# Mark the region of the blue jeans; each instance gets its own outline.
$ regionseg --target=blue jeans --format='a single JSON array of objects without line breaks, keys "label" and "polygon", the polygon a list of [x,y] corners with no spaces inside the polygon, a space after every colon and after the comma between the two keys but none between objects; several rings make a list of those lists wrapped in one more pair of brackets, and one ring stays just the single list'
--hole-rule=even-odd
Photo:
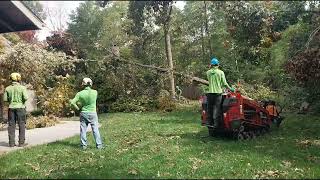
[{"label": "blue jeans", "polygon": [[90,124],[92,129],[93,135],[96,143],[96,147],[98,148],[102,148],[102,142],[99,131],[98,126],[98,117],[96,112],[81,112],[80,115],[80,137],[82,149],[87,147],[87,141],[86,132],[88,124]]}]

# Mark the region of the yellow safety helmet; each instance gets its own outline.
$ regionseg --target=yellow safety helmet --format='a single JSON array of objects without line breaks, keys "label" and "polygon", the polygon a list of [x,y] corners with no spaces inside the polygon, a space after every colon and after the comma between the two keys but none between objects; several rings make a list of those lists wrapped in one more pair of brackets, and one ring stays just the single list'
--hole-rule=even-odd
[{"label": "yellow safety helmet", "polygon": [[21,79],[21,75],[18,73],[11,73],[10,78],[12,79],[10,80],[16,81],[20,81]]}]

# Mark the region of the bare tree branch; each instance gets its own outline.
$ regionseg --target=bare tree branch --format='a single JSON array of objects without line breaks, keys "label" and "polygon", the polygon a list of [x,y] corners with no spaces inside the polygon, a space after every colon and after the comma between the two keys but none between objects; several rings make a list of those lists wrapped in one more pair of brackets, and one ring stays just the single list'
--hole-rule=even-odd
[{"label": "bare tree branch", "polygon": [[65,21],[68,17],[66,13],[66,9],[62,8],[47,8],[46,7],[45,12],[47,16],[47,20],[48,18],[49,22],[48,26],[51,32],[53,32],[58,33],[63,31],[66,29],[66,25]]},{"label": "bare tree branch", "polygon": [[320,30],[320,26],[318,26],[309,36],[309,38],[306,44],[305,43],[305,48],[307,48],[308,50],[309,46],[309,45],[313,38],[318,32]]}]

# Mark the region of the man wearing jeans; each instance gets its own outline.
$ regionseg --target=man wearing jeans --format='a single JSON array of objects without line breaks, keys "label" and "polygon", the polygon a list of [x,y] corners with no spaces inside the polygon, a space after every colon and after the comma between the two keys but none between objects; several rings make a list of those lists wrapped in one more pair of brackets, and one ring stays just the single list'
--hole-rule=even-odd
[{"label": "man wearing jeans", "polygon": [[210,69],[206,72],[209,83],[209,90],[207,94],[208,107],[207,124],[210,134],[210,129],[215,130],[219,127],[219,120],[221,112],[221,108],[222,98],[223,89],[226,88],[231,89],[229,90],[234,91],[234,89],[229,86],[226,80],[225,75],[223,71],[219,69],[219,63],[218,59],[214,58],[211,61],[210,65]]},{"label": "man wearing jeans", "polygon": [[15,135],[16,123],[18,123],[19,127],[19,147],[22,147],[27,145],[25,142],[25,136],[26,114],[26,109],[25,103],[27,100],[27,91],[26,87],[20,84],[21,79],[21,75],[18,73],[12,73],[10,76],[11,81],[12,79],[12,84],[5,89],[4,98],[4,102],[9,102],[8,117],[8,125],[9,147],[14,147],[15,145]]},{"label": "man wearing jeans", "polygon": [[96,147],[100,150],[103,146],[98,127],[98,118],[97,114],[96,109],[97,91],[92,89],[91,90],[92,84],[92,80],[89,78],[84,78],[82,84],[85,88],[81,91],[76,94],[75,98],[71,100],[71,105],[75,107],[78,111],[80,109],[76,103],[80,103],[81,107],[80,119],[80,133],[81,147],[85,150],[87,146],[87,142],[86,131],[88,124],[90,124],[92,129],[93,135],[96,143]]}]

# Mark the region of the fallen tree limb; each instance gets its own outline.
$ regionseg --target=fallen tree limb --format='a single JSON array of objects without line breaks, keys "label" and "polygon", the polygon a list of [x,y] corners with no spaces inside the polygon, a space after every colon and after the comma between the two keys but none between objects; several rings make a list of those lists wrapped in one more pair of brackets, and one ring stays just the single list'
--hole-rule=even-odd
[{"label": "fallen tree limb", "polygon": [[[118,58],[114,58],[114,60],[120,62],[124,63],[138,66],[146,68],[153,69],[160,72],[165,73],[170,72],[170,69],[166,68],[158,67],[151,65],[147,65],[136,62]],[[209,83],[207,80],[197,77],[174,71],[173,70],[173,74],[176,75],[182,76],[188,78],[192,81],[195,81],[205,85],[208,85]],[[71,60],[69,61],[76,62],[98,62],[102,60],[98,60],[82,59],[77,59],[75,60]],[[101,61],[105,61],[108,58],[113,58],[107,56]]]},{"label": "fallen tree limb", "polygon": [[170,69],[158,67],[150,65],[146,65],[135,62],[129,61],[122,59],[117,59],[117,61],[123,62],[128,64],[135,65],[142,67],[144,67],[154,69],[158,71],[164,72],[168,72],[169,70]]},{"label": "fallen tree limb", "polygon": [[[158,67],[150,65],[146,65],[135,62],[129,61],[122,59],[117,59],[117,61],[122,62],[129,64],[136,65],[142,67],[144,67],[152,69],[163,72],[170,72],[170,69]],[[190,79],[192,81],[194,81],[207,85],[210,83],[208,81],[198,77],[196,77],[189,75],[185,75],[185,74],[174,71],[173,72],[174,75],[178,75],[183,76]]]},{"label": "fallen tree limb", "polygon": [[305,48],[308,49],[309,47],[310,42],[312,41],[314,36],[317,34],[320,29],[320,26],[319,26],[313,31],[312,32],[309,36],[307,43],[305,44]]}]

